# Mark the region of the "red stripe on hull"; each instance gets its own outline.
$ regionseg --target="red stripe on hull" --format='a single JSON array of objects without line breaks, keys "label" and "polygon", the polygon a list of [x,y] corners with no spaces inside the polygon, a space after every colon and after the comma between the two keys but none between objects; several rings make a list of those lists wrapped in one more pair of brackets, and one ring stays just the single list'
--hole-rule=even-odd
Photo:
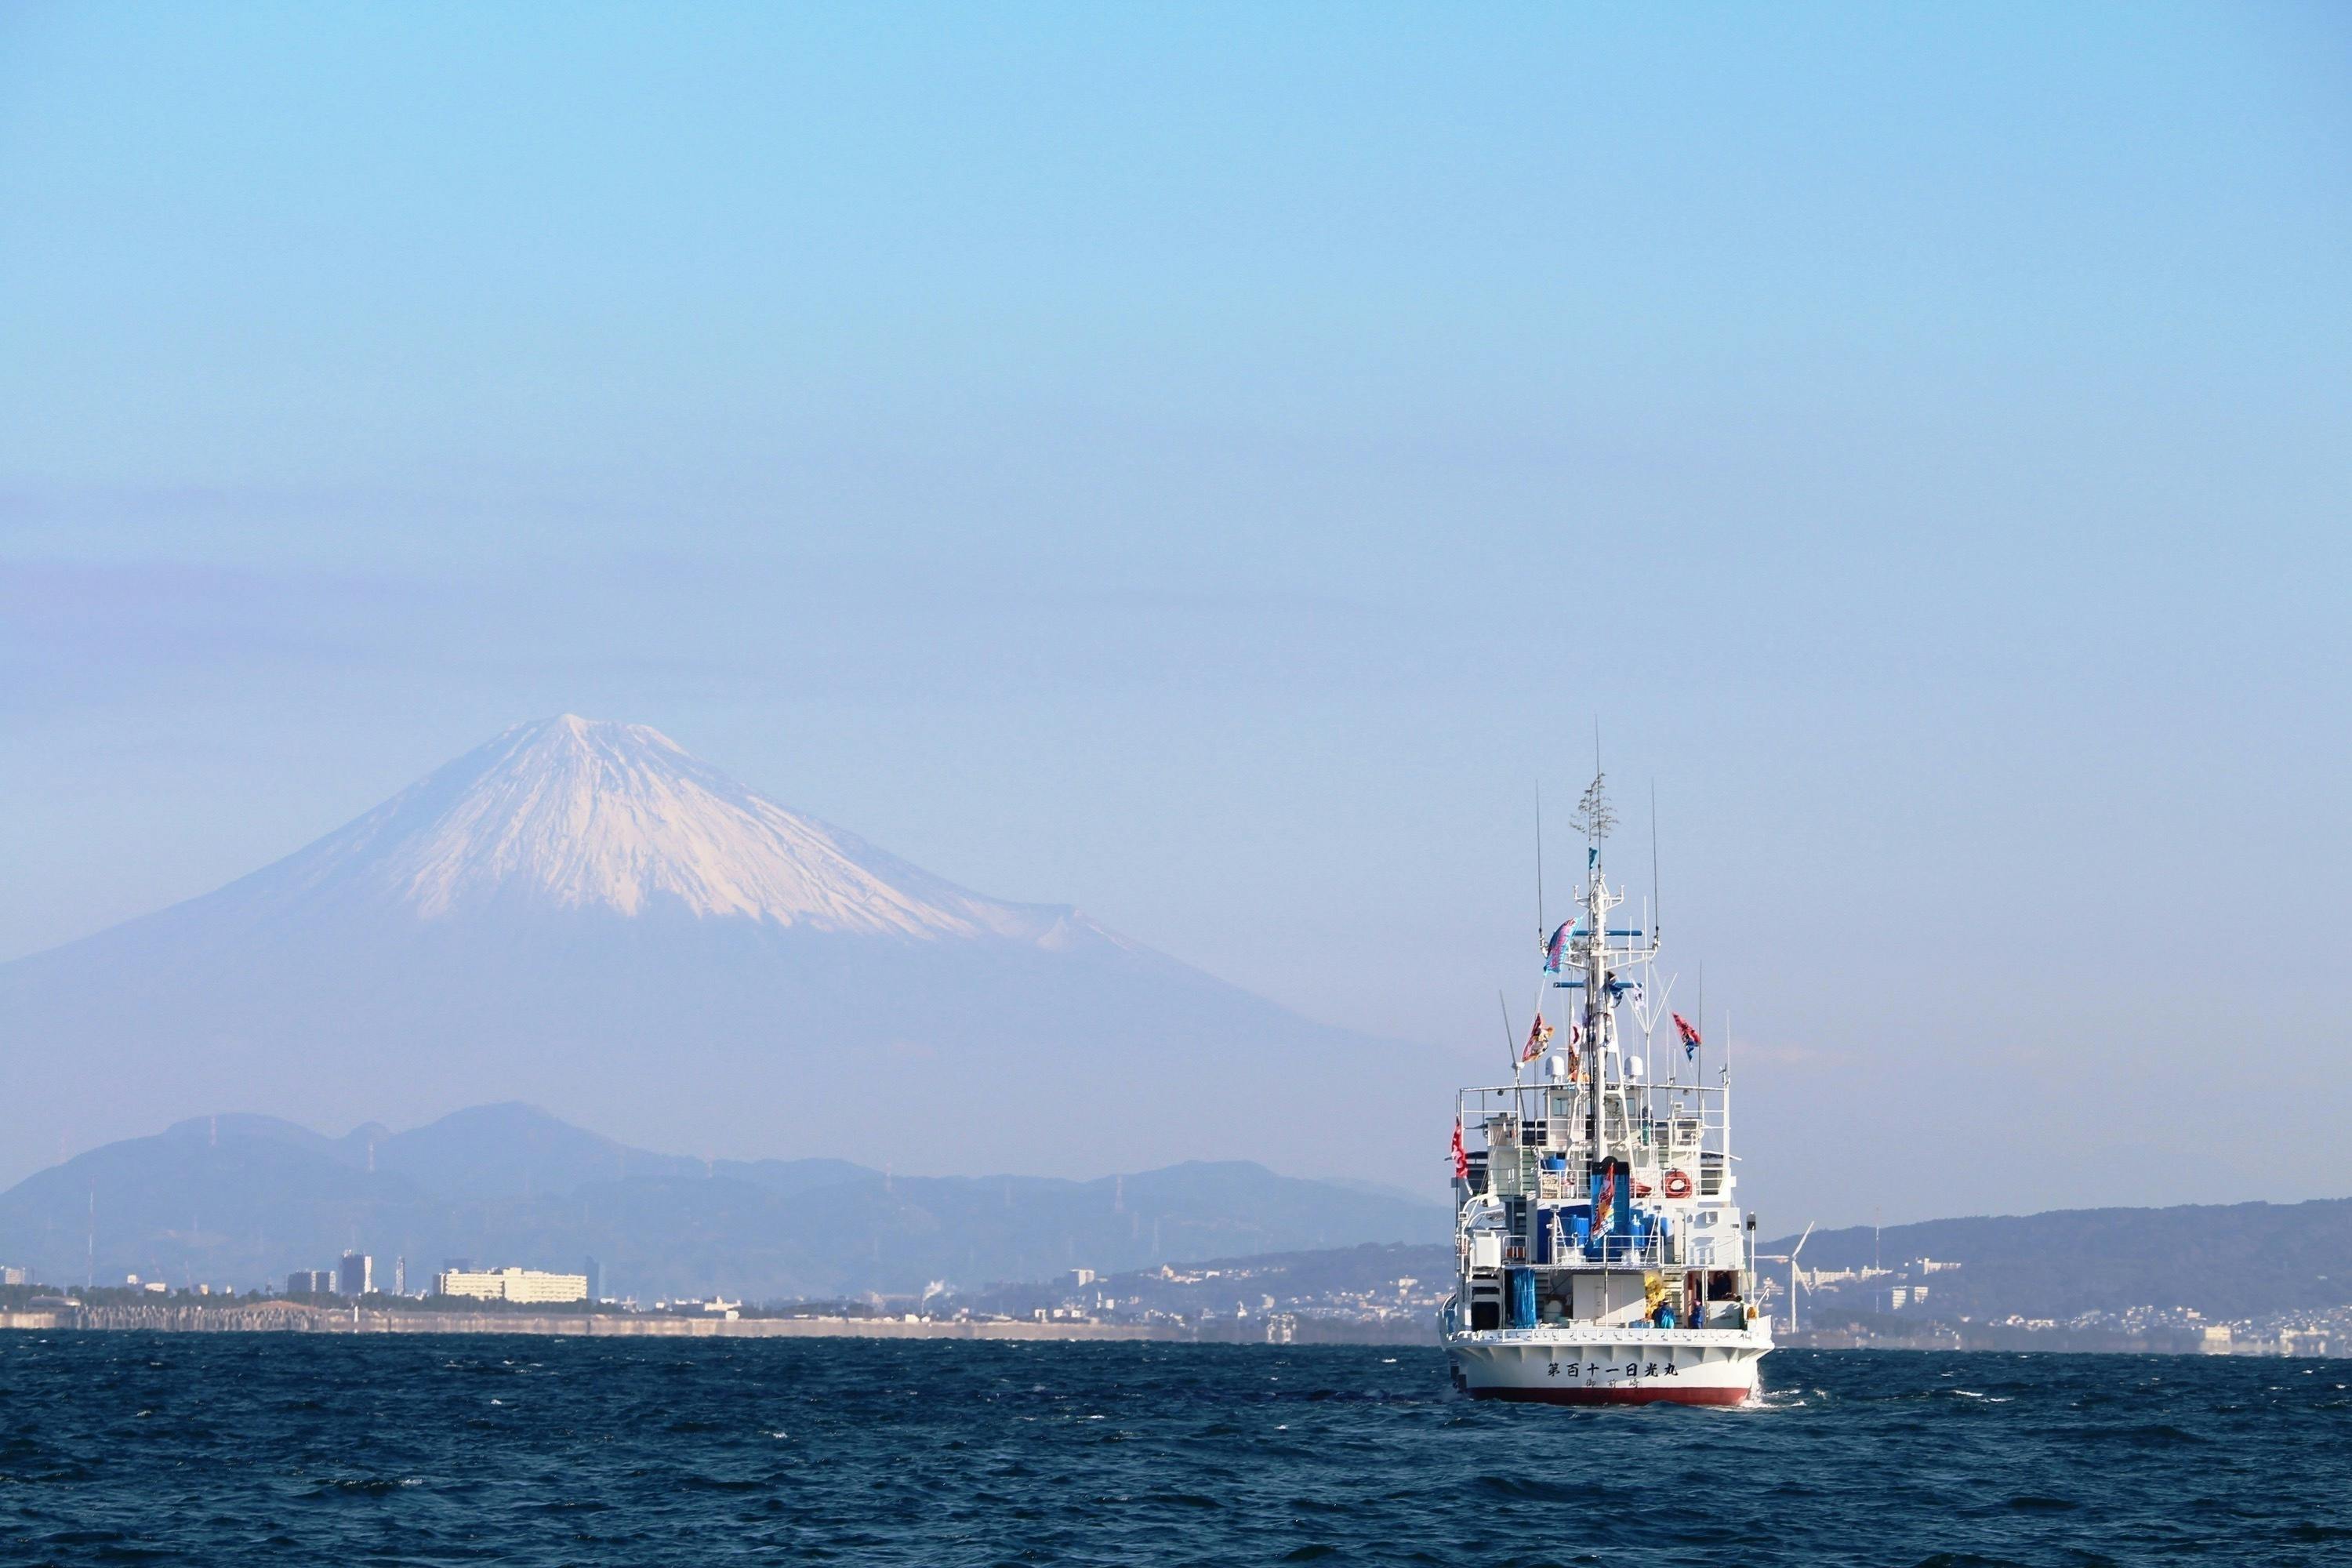
[{"label": "red stripe on hull", "polygon": [[1581,1405],[1644,1404],[1657,1402],[1713,1405],[1737,1405],[1749,1398],[1753,1390],[1739,1387],[1698,1385],[1684,1387],[1493,1387],[1470,1389],[1473,1397],[1514,1402]]}]

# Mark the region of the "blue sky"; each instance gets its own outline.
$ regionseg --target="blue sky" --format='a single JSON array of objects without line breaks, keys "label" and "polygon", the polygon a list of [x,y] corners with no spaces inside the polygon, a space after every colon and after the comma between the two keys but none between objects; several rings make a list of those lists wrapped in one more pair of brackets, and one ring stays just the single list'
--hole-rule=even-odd
[{"label": "blue sky", "polygon": [[1080,902],[1111,924],[1318,1016],[1498,1060],[1494,988],[1525,975],[1533,784],[1572,797],[1596,723],[1631,801],[1658,786],[1677,950],[1753,1047],[1745,1135],[1782,1207],[1856,1218],[1900,1155],[2004,1170],[1963,1195],[1922,1175],[1871,1199],[1902,1211],[2352,1192],[2342,1013],[2329,985],[2346,944],[2352,252],[2352,21],[2330,6],[1567,8],[344,8],[12,7],[0,19],[0,958],[34,951],[214,886],[320,834],[510,721],[565,710],[652,723],[760,788],[996,895]]}]

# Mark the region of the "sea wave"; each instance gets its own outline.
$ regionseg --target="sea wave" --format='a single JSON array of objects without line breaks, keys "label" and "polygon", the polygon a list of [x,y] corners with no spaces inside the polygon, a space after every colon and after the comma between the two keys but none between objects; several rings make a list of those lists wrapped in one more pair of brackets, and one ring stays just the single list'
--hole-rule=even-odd
[{"label": "sea wave", "polygon": [[[1775,1351],[1761,1394],[1745,1411],[1490,1405],[1454,1396],[1435,1349],[1112,1345],[1034,1349],[938,1341],[555,1342],[520,1363],[463,1338],[288,1336],[268,1343],[90,1333],[0,1337],[0,1561],[477,1560],[524,1564],[763,1559],[870,1564],[1616,1562],[1645,1557],[1790,1565],[1839,1562],[2084,1563],[2150,1553],[2247,1564],[2352,1559],[2352,1511],[2331,1457],[2352,1449],[2344,1363],[2296,1370],[2226,1357],[2149,1363],[2089,1357]],[[531,1397],[493,1401],[480,1379],[524,1376]]]}]

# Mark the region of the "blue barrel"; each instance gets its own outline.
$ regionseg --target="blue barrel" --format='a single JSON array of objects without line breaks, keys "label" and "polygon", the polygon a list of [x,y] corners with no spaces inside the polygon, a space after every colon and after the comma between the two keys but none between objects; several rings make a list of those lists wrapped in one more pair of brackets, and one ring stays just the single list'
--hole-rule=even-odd
[{"label": "blue barrel", "polygon": [[1532,1328],[1537,1322],[1536,1282],[1533,1269],[1524,1267],[1506,1268],[1505,1274],[1507,1310],[1506,1326],[1512,1328]]},{"label": "blue barrel", "polygon": [[1537,1212],[1536,1237],[1533,1261],[1538,1265],[1548,1265],[1553,1262],[1556,1228],[1558,1225],[1558,1210],[1548,1207],[1539,1207]]}]

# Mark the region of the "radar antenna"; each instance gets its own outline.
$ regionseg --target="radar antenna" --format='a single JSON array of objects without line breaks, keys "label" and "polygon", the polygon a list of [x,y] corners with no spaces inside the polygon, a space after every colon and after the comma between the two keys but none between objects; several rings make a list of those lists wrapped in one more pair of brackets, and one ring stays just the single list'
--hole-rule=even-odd
[{"label": "radar antenna", "polygon": [[1572,824],[1595,844],[1606,838],[1617,824],[1617,818],[1606,798],[1604,789],[1605,774],[1597,772],[1591,784],[1581,796]]}]

